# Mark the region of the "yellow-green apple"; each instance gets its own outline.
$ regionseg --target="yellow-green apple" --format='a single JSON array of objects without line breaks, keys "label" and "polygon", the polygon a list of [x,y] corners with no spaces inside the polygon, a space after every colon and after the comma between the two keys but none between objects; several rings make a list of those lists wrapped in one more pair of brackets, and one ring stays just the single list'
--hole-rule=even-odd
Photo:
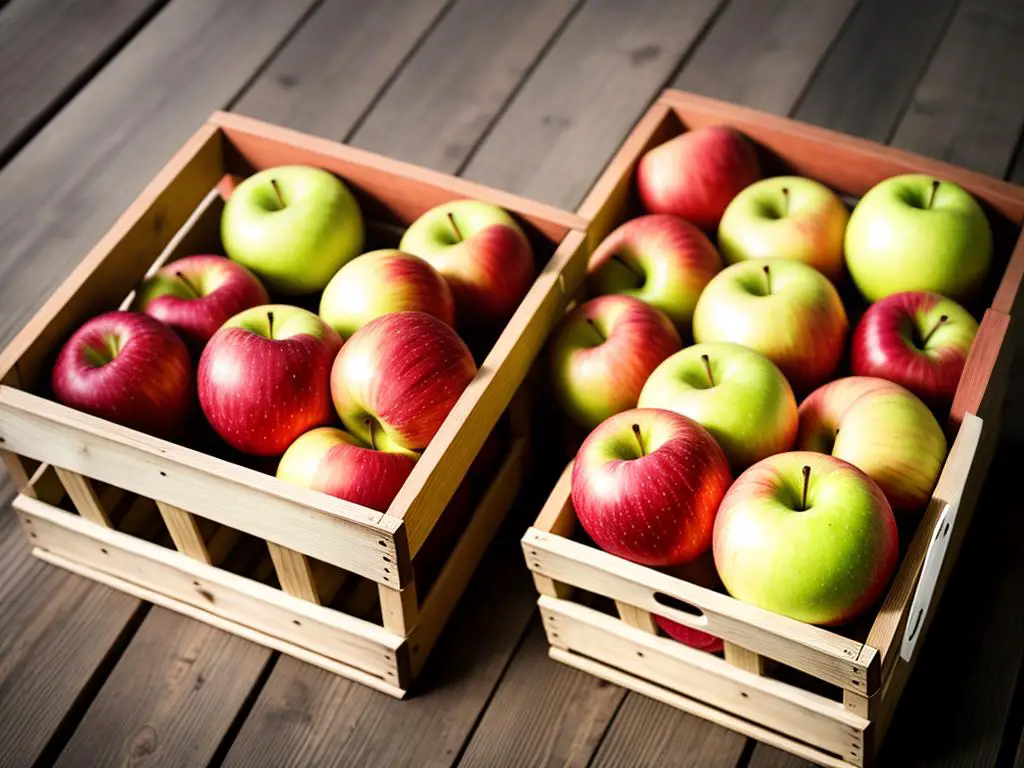
[{"label": "yellow-green apple", "polygon": [[237,185],[225,204],[221,224],[221,237],[227,255],[255,272],[269,288],[282,294],[297,295],[322,290],[338,269],[362,251],[364,235],[363,219],[357,201],[347,187],[334,175],[324,170],[306,166],[281,166],[256,173]]},{"label": "yellow-green apple", "polygon": [[648,212],[670,214],[682,217],[708,232],[714,232],[729,202],[743,189],[761,178],[761,171],[756,152],[748,140],[738,132],[728,126],[708,126],[690,130],[648,151],[639,161],[636,173],[636,184],[641,202]]},{"label": "yellow-green apple", "polygon": [[943,431],[932,413],[922,401],[902,386],[880,378],[853,376],[833,381],[816,390],[803,401],[799,408],[800,423],[797,444],[799,449],[831,454],[856,466],[876,481],[897,513],[920,513],[926,505],[935,486],[947,453],[947,444]]},{"label": "yellow-green apple", "polygon": [[336,358],[331,374],[331,390],[335,408],[347,430],[366,443],[372,443],[380,450],[399,452],[412,456],[426,447],[478,370],[468,348],[451,327],[433,316],[421,312],[407,311],[384,315],[369,322],[352,335]]},{"label": "yellow-green apple", "polygon": [[257,278],[245,267],[224,257],[215,255],[194,255],[185,257],[165,266],[143,282],[137,293],[133,307],[162,321],[179,334],[194,351],[200,352],[208,340],[228,319],[247,309],[268,303],[269,299],[266,290]]},{"label": "yellow-green apple", "polygon": [[984,283],[992,260],[992,233],[986,216],[971,194],[954,183],[919,174],[907,174],[885,180],[868,191],[853,210],[846,232],[845,251],[847,267],[861,294],[869,301],[876,301],[894,293],[909,291],[930,291],[955,299],[966,299],[974,296]]},{"label": "yellow-green apple", "polygon": [[415,458],[403,454],[376,450],[374,446],[364,444],[345,431],[332,427],[319,427],[303,434],[290,445],[281,458],[277,471],[277,477],[288,482],[322,492],[382,512],[386,511],[415,465]]},{"label": "yellow-green apple", "polygon": [[447,280],[454,297],[457,319],[460,326],[479,326],[490,329],[502,326],[512,315],[532,284],[535,272],[532,248],[524,233],[512,216],[498,206],[475,200],[456,200],[435,207],[422,215],[408,227],[401,240],[400,249],[425,259]]},{"label": "yellow-green apple", "polygon": [[434,316],[449,325],[454,325],[454,305],[451,292],[446,281],[429,263],[415,256],[391,249],[371,251],[354,259],[341,268],[328,284],[321,298],[319,315],[345,339],[369,321],[385,314],[402,311],[420,311]]},{"label": "yellow-green apple", "polygon": [[717,509],[733,478],[725,454],[709,432],[694,421],[673,412],[656,409],[635,409],[619,413],[602,422],[584,441],[576,457],[572,475],[571,494],[576,514],[583,528],[601,549],[624,558],[644,565],[669,566],[691,561],[709,548]]},{"label": "yellow-green apple", "polygon": [[891,508],[879,486],[861,470],[840,459],[812,452],[796,451],[770,457],[749,468],[738,478],[724,498],[715,523],[713,551],[717,570],[729,593],[740,600],[807,623],[831,625],[848,621],[879,600],[898,562],[898,532]]},{"label": "yellow-green apple", "polygon": [[768,178],[753,184],[742,191],[732,200],[721,219],[718,231],[718,245],[723,259],[728,265],[745,260],[779,257],[798,260],[815,268],[835,283],[842,278],[844,237],[849,214],[842,200],[829,188],[814,180],[791,176]]},{"label": "yellow-green apple", "polygon": [[92,318],[75,331],[59,352],[51,377],[52,391],[61,403],[101,418],[160,437],[176,437],[183,432],[193,396],[193,377],[190,356],[183,342],[169,327],[147,314],[136,312],[114,311]]},{"label": "yellow-green apple", "polygon": [[[683,625],[661,616],[655,614],[654,619],[657,626],[671,638],[688,646],[712,653],[721,653],[725,647],[721,637]],[[711,590],[721,589],[721,582],[714,565],[711,549],[690,562],[662,570],[672,576]]]},{"label": "yellow-green apple", "polygon": [[798,424],[797,405],[791,387],[779,369],[763,355],[734,343],[707,343],[690,346],[666,359],[650,375],[640,395],[638,407],[671,410],[693,419],[707,429],[723,449],[734,472],[739,472],[765,457],[791,449],[796,439]]},{"label": "yellow-green apple", "polygon": [[904,386],[934,408],[948,409],[951,405],[970,349],[978,330],[978,323],[964,308],[954,301],[931,292],[904,292],[889,296],[870,306],[854,330],[851,343],[851,370],[855,375],[885,378]]},{"label": "yellow-green apple", "polygon": [[718,253],[705,235],[693,225],[676,216],[662,214],[642,216],[624,223],[605,238],[592,255],[588,268],[587,288],[592,295],[618,293],[635,297],[661,310],[673,321],[681,335],[689,337],[693,311],[700,293],[722,266]]},{"label": "yellow-green apple", "polygon": [[636,407],[639,396],[648,377],[661,362],[680,349],[682,341],[669,318],[659,310],[633,297],[616,294],[611,294],[590,300],[567,314],[554,331],[549,348],[550,369],[555,397],[573,420],[585,427],[592,428],[613,414]]},{"label": "yellow-green apple", "polygon": [[296,439],[309,429],[329,423],[333,415],[330,398],[329,377],[332,363],[342,344],[340,337],[316,315],[306,310],[286,305],[266,305],[246,310],[227,321],[208,342],[200,359],[198,371],[198,389],[200,405],[211,426],[231,446],[246,453],[263,456],[280,455]]},{"label": "yellow-green apple", "polygon": [[711,281],[700,297],[694,316],[694,337],[697,342],[734,342],[750,348],[764,355],[779,367],[798,395],[805,393],[829,378],[838,365],[842,356],[848,325],[847,315],[836,289],[820,272],[802,262],[775,258],[756,261],[743,261],[726,268]]}]

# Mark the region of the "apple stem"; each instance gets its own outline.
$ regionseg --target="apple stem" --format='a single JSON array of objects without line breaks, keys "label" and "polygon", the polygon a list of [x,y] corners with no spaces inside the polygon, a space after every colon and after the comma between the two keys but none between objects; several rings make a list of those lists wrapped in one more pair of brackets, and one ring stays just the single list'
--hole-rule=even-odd
[{"label": "apple stem", "polygon": [[646,456],[641,438],[641,433],[640,426],[635,423],[631,426],[636,439],[639,448],[641,456]]},{"label": "apple stem", "polygon": [[598,335],[602,341],[606,341],[606,337],[604,335],[597,326],[595,322],[592,318],[587,318],[586,321]]},{"label": "apple stem", "polygon": [[375,441],[374,430],[374,419],[370,418],[366,418],[364,422],[368,429],[369,435],[369,439],[370,445],[372,449],[376,450],[377,448]]},{"label": "apple stem", "polygon": [[783,187],[781,191],[783,198],[783,204],[782,217],[788,216],[789,200],[789,191],[788,187]]},{"label": "apple stem", "polygon": [[938,328],[949,320],[948,316],[943,314],[923,339],[920,346],[924,347]]},{"label": "apple stem", "polygon": [[611,256],[611,260],[615,261],[621,265],[635,276],[642,283],[644,280],[644,275],[618,254]]},{"label": "apple stem", "polygon": [[940,185],[941,181],[937,179],[932,182],[929,196],[926,207],[928,210],[932,207],[937,190]]},{"label": "apple stem", "polygon": [[704,365],[710,387],[714,387],[715,385],[710,364],[709,355],[705,354],[700,356]]},{"label": "apple stem", "polygon": [[201,294],[197,289],[185,276],[181,271],[176,271],[175,275],[192,293],[194,298],[199,298]]},{"label": "apple stem", "polygon": [[463,237],[456,223],[453,213],[447,212],[447,217],[455,234],[456,238],[456,242],[462,242],[464,238]]},{"label": "apple stem", "polygon": [[771,295],[771,284],[770,269],[768,265],[765,265],[763,268],[764,275],[765,275],[767,291],[767,295]]},{"label": "apple stem", "polygon": [[271,183],[282,210],[286,207],[282,194],[276,179],[271,179],[270,183]]},{"label": "apple stem", "polygon": [[805,465],[802,469],[803,479],[803,490],[801,507],[801,511],[805,511],[807,508],[807,498],[811,468],[809,465]]},{"label": "apple stem", "polygon": [[268,327],[268,337],[273,339],[273,327],[274,315],[272,311],[267,311]]}]

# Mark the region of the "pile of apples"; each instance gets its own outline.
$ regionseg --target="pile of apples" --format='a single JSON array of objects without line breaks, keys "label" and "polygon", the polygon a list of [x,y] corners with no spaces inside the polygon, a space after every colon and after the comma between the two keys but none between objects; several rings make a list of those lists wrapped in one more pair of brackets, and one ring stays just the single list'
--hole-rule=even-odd
[{"label": "pile of apples", "polygon": [[[795,619],[824,626],[845,623],[881,599],[899,558],[897,523],[911,527],[921,518],[945,460],[948,444],[934,413],[947,413],[979,324],[958,302],[978,295],[992,262],[992,237],[988,220],[972,196],[955,184],[919,174],[889,178],[867,192],[850,213],[840,196],[816,180],[791,176],[763,178],[757,151],[747,138],[726,126],[693,129],[647,152],[637,164],[634,187],[645,214],[624,222],[597,247],[588,265],[589,300],[567,313],[548,346],[553,389],[564,411],[590,432],[577,453],[572,476],[572,502],[585,532],[605,551],[712,587],[722,585],[734,597]],[[722,647],[717,639],[660,618],[658,623],[671,637],[708,650]],[[852,333],[841,290],[852,313],[864,312]]]},{"label": "pile of apples", "polygon": [[[496,333],[512,315],[533,282],[535,267],[531,244],[515,220],[503,209],[480,201],[456,200],[428,210],[405,230],[398,248],[364,252],[364,219],[356,198],[340,179],[325,170],[306,166],[284,166],[259,172],[239,183],[225,203],[220,238],[226,255],[190,255],[164,266],[139,286],[131,311],[114,311],[92,318],[75,332],[60,351],[50,379],[55,397],[69,406],[166,439],[184,436],[197,409],[224,442],[246,455],[279,458],[276,474],[282,479],[382,511],[389,506],[419,457],[478,370],[471,351],[454,329],[471,329],[476,336]],[[318,301],[319,314],[293,304]]]}]

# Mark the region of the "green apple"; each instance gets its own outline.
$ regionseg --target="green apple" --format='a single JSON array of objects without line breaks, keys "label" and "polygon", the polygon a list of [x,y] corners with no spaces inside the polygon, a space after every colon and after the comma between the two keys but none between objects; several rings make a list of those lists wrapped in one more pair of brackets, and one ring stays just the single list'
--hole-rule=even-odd
[{"label": "green apple", "polygon": [[362,216],[355,198],[340,180],[327,171],[307,166],[282,166],[261,171],[246,179],[235,188],[225,205],[221,223],[221,237],[227,255],[256,273],[269,288],[282,294],[297,295],[321,291],[339,268],[362,251],[364,235]]},{"label": "green apple", "polygon": [[718,245],[723,259],[728,265],[745,260],[779,257],[797,260],[816,268],[835,283],[842,277],[844,236],[849,215],[841,199],[831,190],[819,182],[799,177],[786,176],[764,179],[746,188],[733,199],[722,217],[718,232]]},{"label": "green apple", "polygon": [[878,184],[866,193],[854,210],[847,228],[845,246],[847,268],[861,293],[868,301],[876,301],[894,293],[909,291],[929,291],[956,299],[967,299],[976,294],[986,278],[992,259],[992,233],[986,216],[974,198],[959,185],[927,175],[909,174],[891,178]]},{"label": "green apple", "polygon": [[638,407],[670,410],[691,418],[707,429],[723,448],[735,473],[768,456],[790,450],[796,438],[798,422],[797,407],[791,387],[777,367],[765,357],[740,345],[729,343],[710,343],[691,346],[669,357],[654,370],[641,391]]},{"label": "green apple", "polygon": [[892,510],[878,485],[852,464],[823,454],[798,451],[775,455],[754,465],[736,479],[720,505],[713,534],[713,549],[716,568],[729,593],[738,599],[797,620],[815,624],[843,624],[876,602],[881,597],[898,561],[898,533]]}]

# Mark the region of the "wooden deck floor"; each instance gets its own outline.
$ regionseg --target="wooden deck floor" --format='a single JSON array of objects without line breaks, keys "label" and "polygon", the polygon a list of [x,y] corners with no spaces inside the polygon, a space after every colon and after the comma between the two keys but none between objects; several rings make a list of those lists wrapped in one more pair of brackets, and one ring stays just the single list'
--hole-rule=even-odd
[{"label": "wooden deck floor", "polygon": [[[248,114],[574,208],[633,123],[663,86],[673,85],[884,141],[1024,183],[1024,0],[244,0],[0,0],[0,345],[10,337],[188,135],[216,108]],[[9,511],[0,511],[0,765],[463,766],[649,765],[782,768],[806,763],[550,661],[517,542],[537,502],[524,497],[488,557],[428,666],[419,695],[404,703],[35,561]],[[993,468],[989,488],[885,747],[883,766],[1019,766],[1024,704],[1020,677],[1024,637],[1024,521],[1017,481],[1024,452],[1024,408],[1018,387],[1008,406],[1005,444]],[[0,503],[6,505],[14,490],[2,477]]]}]

